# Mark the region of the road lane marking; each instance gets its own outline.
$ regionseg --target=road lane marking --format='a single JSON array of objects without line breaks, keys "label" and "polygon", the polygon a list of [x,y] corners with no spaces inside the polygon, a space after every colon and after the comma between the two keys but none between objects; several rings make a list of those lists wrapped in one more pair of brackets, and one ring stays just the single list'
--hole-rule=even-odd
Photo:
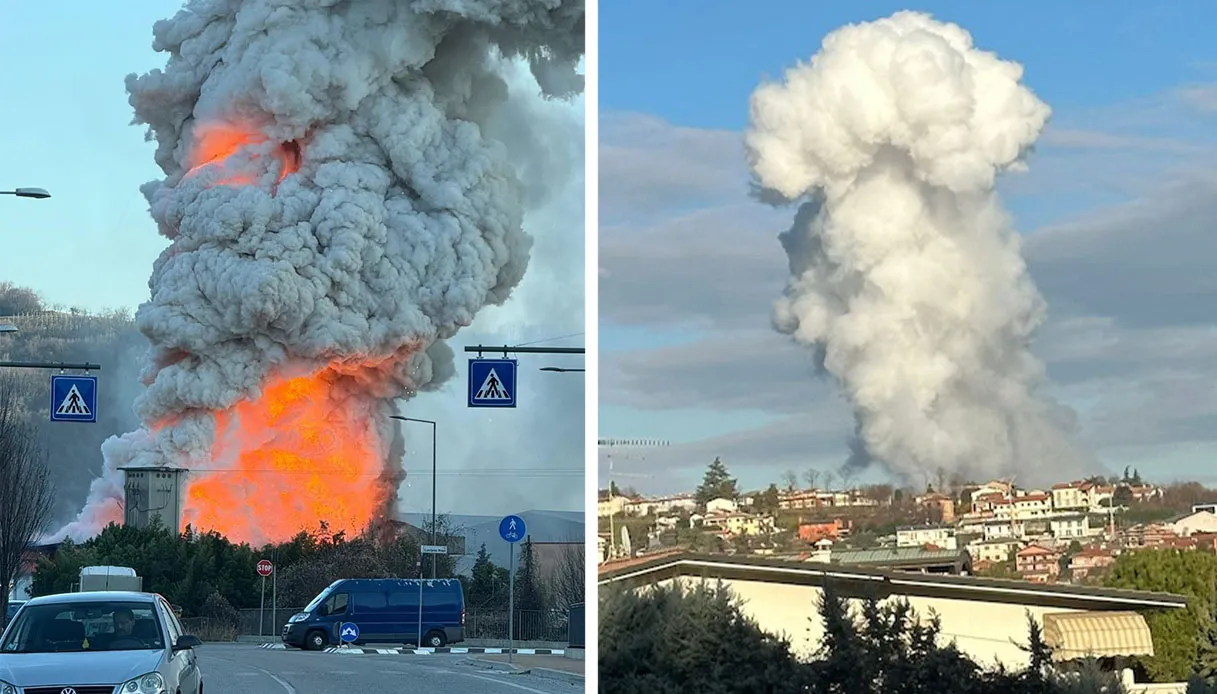
[{"label": "road lane marking", "polygon": [[486,677],[479,675],[458,672],[458,674],[505,686],[511,687],[536,694],[553,694],[551,692],[526,686],[496,678]]},{"label": "road lane marking", "polygon": [[[269,671],[266,670],[257,666],[249,665],[245,665],[258,671],[276,681],[279,685],[283,687],[287,694],[298,694],[297,690],[289,683]],[[234,662],[230,660],[229,662]]]}]

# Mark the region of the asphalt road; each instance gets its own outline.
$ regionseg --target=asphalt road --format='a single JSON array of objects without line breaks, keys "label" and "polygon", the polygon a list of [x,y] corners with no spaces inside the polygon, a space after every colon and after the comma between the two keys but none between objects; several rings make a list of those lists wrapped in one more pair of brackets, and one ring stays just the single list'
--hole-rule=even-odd
[{"label": "asphalt road", "polygon": [[546,679],[527,674],[514,674],[471,666],[469,656],[460,654],[414,655],[340,655],[292,650],[261,649],[253,645],[208,643],[198,649],[206,694],[399,694],[405,690],[415,694],[574,694],[583,691],[583,685]]}]

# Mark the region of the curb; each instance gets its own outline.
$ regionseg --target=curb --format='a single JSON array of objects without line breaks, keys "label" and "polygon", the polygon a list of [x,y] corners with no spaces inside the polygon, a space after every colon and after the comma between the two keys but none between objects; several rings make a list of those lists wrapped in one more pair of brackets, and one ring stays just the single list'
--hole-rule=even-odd
[{"label": "curb", "polygon": [[535,676],[540,678],[563,682],[574,684],[582,684],[586,682],[585,674],[573,673],[549,668],[539,667],[533,667],[530,672]]},{"label": "curb", "polygon": [[470,647],[466,648],[452,647],[430,648],[371,648],[356,646],[329,647],[324,650],[325,653],[344,655],[443,655],[447,654],[460,655],[502,655],[506,654],[525,655],[548,655],[565,656],[565,649],[529,648],[490,648]]},{"label": "curb", "polygon": [[287,645],[280,643],[265,643],[257,645],[260,649],[287,650]]}]

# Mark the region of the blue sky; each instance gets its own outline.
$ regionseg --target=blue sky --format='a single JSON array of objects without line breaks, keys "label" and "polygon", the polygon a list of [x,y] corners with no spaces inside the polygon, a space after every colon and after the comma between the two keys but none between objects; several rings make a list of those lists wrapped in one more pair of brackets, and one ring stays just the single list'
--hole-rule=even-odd
[{"label": "blue sky", "polygon": [[[149,296],[147,285],[153,262],[168,243],[159,236],[138,187],[163,175],[153,161],[154,145],[145,141],[143,126],[133,126],[123,78],[163,66],[166,56],[152,51],[153,23],[173,16],[183,4],[177,0],[125,0],[105,3],[67,0],[57,3],[0,2],[0,101],[0,190],[29,186],[47,188],[54,196],[46,201],[0,197],[0,280],[37,290],[51,304],[97,311],[108,308],[134,309]],[[457,354],[457,376],[439,392],[423,394],[401,406],[402,414],[439,421],[440,512],[493,513],[538,508],[571,510],[583,508],[583,375],[538,372],[544,365],[582,366],[580,358],[526,356],[520,360],[520,408],[512,412],[465,409],[464,354]],[[506,305],[488,309],[453,341],[454,345],[540,343],[551,346],[582,346],[584,265],[583,210],[583,102],[541,101],[536,83],[523,67],[506,75],[516,109],[504,119],[523,116],[554,138],[546,156],[523,164],[540,167],[547,176],[529,176],[537,189],[541,178],[556,181],[526,217],[525,227],[536,238],[528,274]],[[403,509],[430,508],[430,432],[407,424],[407,470],[421,469],[402,490]],[[122,378],[120,371],[104,364],[109,379]],[[511,451],[526,451],[528,462],[520,463]],[[138,365],[125,365],[127,375],[138,373]],[[482,434],[476,439],[466,435],[472,426]]]},{"label": "blue sky", "polygon": [[[780,337],[764,343],[774,354],[725,355],[767,330],[768,312],[786,277],[785,259],[774,236],[789,225],[789,213],[761,208],[745,199],[746,168],[736,142],[748,118],[748,98],[759,82],[813,56],[825,35],[844,24],[877,19],[903,9],[924,11],[969,30],[978,47],[1025,66],[1024,82],[1055,112],[1026,174],[999,184],[1016,226],[1029,240],[1026,252],[1051,314],[1036,350],[1047,362],[1056,395],[1079,412],[1085,443],[1111,468],[1134,462],[1168,477],[1196,475],[1217,449],[1203,430],[1217,431],[1217,409],[1208,401],[1137,439],[1109,435],[1124,420],[1115,403],[1140,398],[1183,399],[1172,387],[1194,364],[1154,362],[1151,345],[1178,339],[1193,360],[1212,355],[1213,344],[1197,314],[1216,291],[1203,266],[1171,267],[1212,244],[1199,228],[1210,204],[1217,112],[1217,51],[1207,30],[1217,19],[1217,5],[1208,2],[1144,3],[969,2],[707,3],[682,0],[657,5],[625,0],[604,5],[600,11],[601,197],[601,436],[668,438],[671,449],[614,453],[613,467],[638,487],[665,492],[694,485],[709,458],[721,454],[748,486],[775,481],[784,469],[831,468],[844,459],[848,421],[833,385],[816,379]],[[1116,307],[1075,295],[1071,277],[1097,273],[1093,294],[1102,282],[1118,284],[1127,262],[1145,287]],[[1091,339],[1146,345],[1142,375],[1107,351],[1084,364],[1065,356],[1081,339],[1078,330]],[[1160,222],[1168,230],[1150,257],[1103,259]],[[807,402],[781,401],[782,380],[804,383]],[[1162,289],[1151,271],[1192,278],[1188,289]],[[1119,221],[1144,206],[1145,225],[1123,229]],[[726,380],[757,397],[721,397]],[[1150,333],[1142,314],[1179,317],[1157,322]],[[1136,395],[1112,385],[1121,379],[1137,383]],[[747,307],[733,305],[755,285]],[[696,281],[719,285],[697,294]],[[743,275],[750,270],[761,274],[749,285]]]}]

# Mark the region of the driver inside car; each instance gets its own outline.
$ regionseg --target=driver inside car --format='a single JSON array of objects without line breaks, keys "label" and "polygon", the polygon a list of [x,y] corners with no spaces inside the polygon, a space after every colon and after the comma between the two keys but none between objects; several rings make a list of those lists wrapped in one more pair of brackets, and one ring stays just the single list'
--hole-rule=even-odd
[{"label": "driver inside car", "polygon": [[120,607],[114,610],[111,617],[113,629],[111,634],[99,634],[97,638],[97,646],[103,649],[111,647],[115,643],[122,641],[130,642],[134,638],[133,633],[135,622],[135,616],[129,608]]},{"label": "driver inside car", "polygon": [[124,608],[119,608],[114,611],[112,616],[113,624],[113,631],[114,639],[123,638],[131,638],[135,622],[135,618],[133,613],[130,609]]}]

